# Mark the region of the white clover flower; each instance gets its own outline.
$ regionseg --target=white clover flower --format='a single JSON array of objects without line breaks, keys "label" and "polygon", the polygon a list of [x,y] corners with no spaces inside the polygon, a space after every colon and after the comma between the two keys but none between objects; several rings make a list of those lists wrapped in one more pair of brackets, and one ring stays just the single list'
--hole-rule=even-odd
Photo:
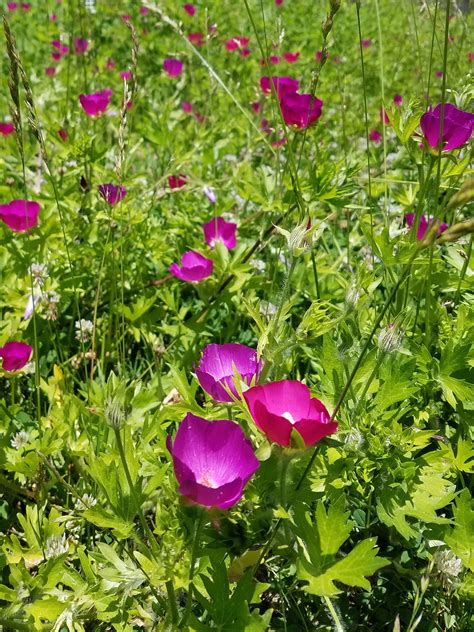
[{"label": "white clover flower", "polygon": [[76,335],[75,336],[78,341],[82,343],[87,343],[90,339],[93,332],[94,326],[92,321],[84,319],[81,319],[75,322]]},{"label": "white clover flower", "polygon": [[32,263],[29,269],[30,274],[33,278],[33,283],[41,287],[44,283],[48,277],[48,269],[46,264]]},{"label": "white clover flower", "polygon": [[19,450],[27,445],[30,439],[30,434],[25,431],[18,431],[12,439],[10,443],[13,449]]},{"label": "white clover flower", "polygon": [[454,552],[448,549],[443,549],[435,552],[433,556],[433,562],[444,586],[449,589],[454,588],[458,582],[458,578],[461,573],[463,568],[461,559],[456,556]]},{"label": "white clover flower", "polygon": [[62,536],[53,536],[48,538],[44,551],[45,559],[48,560],[59,556],[63,554],[68,552],[69,548],[69,544],[66,538],[66,534],[62,534]]},{"label": "white clover flower", "polygon": [[76,499],[74,506],[75,510],[82,511],[92,507],[97,504],[97,499],[90,494],[84,493],[81,499]]},{"label": "white clover flower", "polygon": [[264,272],[266,268],[266,265],[264,261],[259,259],[253,259],[250,263],[251,266],[259,272]]}]

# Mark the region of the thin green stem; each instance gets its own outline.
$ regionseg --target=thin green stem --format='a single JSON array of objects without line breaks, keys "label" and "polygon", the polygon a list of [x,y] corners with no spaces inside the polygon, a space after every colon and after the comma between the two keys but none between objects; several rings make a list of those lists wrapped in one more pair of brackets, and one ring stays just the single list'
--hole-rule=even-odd
[{"label": "thin green stem", "polygon": [[459,280],[458,285],[454,299],[454,303],[457,304],[460,298],[461,286],[465,276],[470,261],[472,250],[473,240],[474,234],[471,233],[471,236],[466,255],[461,272]]},{"label": "thin green stem", "polygon": [[184,628],[191,612],[194,586],[193,580],[196,562],[199,548],[202,529],[204,522],[204,511],[202,508],[199,512],[199,516],[194,533],[191,557],[189,573],[188,593],[186,607],[184,614],[179,625],[179,629]]},{"label": "thin green stem", "polygon": [[331,600],[328,596],[324,596],[323,598],[330,612],[334,622],[336,631],[339,632],[345,632],[345,629]]}]

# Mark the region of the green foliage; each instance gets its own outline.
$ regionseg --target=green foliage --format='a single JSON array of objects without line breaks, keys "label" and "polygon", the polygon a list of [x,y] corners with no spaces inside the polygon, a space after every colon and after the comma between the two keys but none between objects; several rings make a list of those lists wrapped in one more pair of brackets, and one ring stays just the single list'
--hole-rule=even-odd
[{"label": "green foliage", "polygon": [[367,578],[373,575],[377,570],[389,564],[388,560],[377,555],[379,549],[376,545],[376,538],[370,538],[357,543],[351,551],[341,559],[336,558],[338,551],[348,538],[353,528],[353,523],[348,519],[349,513],[343,512],[331,505],[327,513],[322,502],[319,502],[316,508],[314,523],[303,503],[294,507],[294,531],[298,538],[299,554],[297,569],[297,578],[305,582],[304,590],[310,594],[328,597],[342,592],[334,582],[370,590],[370,584]]}]

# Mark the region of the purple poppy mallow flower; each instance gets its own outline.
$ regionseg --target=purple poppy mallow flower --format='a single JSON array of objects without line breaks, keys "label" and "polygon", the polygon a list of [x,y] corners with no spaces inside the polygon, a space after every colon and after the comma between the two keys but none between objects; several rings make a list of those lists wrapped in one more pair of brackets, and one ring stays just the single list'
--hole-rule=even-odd
[{"label": "purple poppy mallow flower", "polygon": [[393,101],[396,106],[399,107],[401,106],[403,102],[403,98],[402,95],[397,94],[393,96]]},{"label": "purple poppy mallow flower", "polygon": [[311,396],[308,386],[299,381],[283,380],[253,387],[243,393],[251,415],[256,425],[267,437],[270,441],[285,447],[290,446],[292,432],[297,431],[306,447],[312,446],[325,437],[337,431],[337,423],[332,420],[324,404],[318,399]]},{"label": "purple poppy mallow flower", "polygon": [[278,99],[281,99],[285,94],[294,93],[298,90],[299,85],[299,81],[287,76],[271,76],[273,77],[263,76],[260,80],[260,85],[262,92],[266,95],[272,92],[271,83],[274,86]]},{"label": "purple poppy mallow flower", "polygon": [[80,55],[85,53],[87,51],[88,47],[88,40],[83,38],[75,38],[74,43],[74,47],[76,55]]},{"label": "purple poppy mallow flower", "polygon": [[198,252],[192,250],[184,253],[181,258],[180,265],[176,263],[171,264],[168,269],[173,276],[187,282],[199,282],[209,277],[213,271],[213,261],[205,257]]},{"label": "purple poppy mallow flower", "polygon": [[108,88],[96,93],[86,94],[81,94],[79,98],[81,104],[87,116],[94,117],[104,113],[110,102],[110,98],[112,94],[112,90]]},{"label": "purple poppy mallow flower", "polygon": [[7,136],[13,133],[15,128],[13,123],[5,122],[0,122],[0,135],[3,136]]},{"label": "purple poppy mallow flower", "polygon": [[37,225],[40,206],[37,202],[20,199],[11,201],[9,204],[0,204],[0,220],[4,222],[13,232],[25,232],[31,229]]},{"label": "purple poppy mallow flower", "polygon": [[[434,218],[427,219],[423,214],[420,218],[417,231],[417,240],[422,242],[428,229],[433,222]],[[415,214],[409,213],[405,215],[405,220],[408,226],[412,229],[415,223]],[[437,221],[438,226],[437,235],[438,236],[444,232],[448,228],[448,224]]]},{"label": "purple poppy mallow flower", "polygon": [[441,140],[441,151],[450,151],[458,148],[466,143],[471,137],[474,127],[474,114],[460,110],[450,103],[444,103],[444,120],[442,132],[442,138],[440,140],[441,124],[441,114],[442,104],[438,104],[434,109],[430,108],[422,116],[420,120],[420,125],[424,136],[428,144],[435,149],[439,148]]},{"label": "purple poppy mallow flower", "polygon": [[369,132],[368,136],[369,140],[377,144],[381,142],[382,138],[382,137],[381,133],[377,130],[374,129]]},{"label": "purple poppy mallow flower", "polygon": [[221,241],[228,250],[230,250],[236,247],[236,231],[237,225],[234,223],[225,221],[223,217],[216,217],[207,222],[202,225],[206,243],[212,248],[214,248],[216,241]]},{"label": "purple poppy mallow flower", "polygon": [[234,378],[236,371],[246,386],[250,386],[253,380],[257,380],[261,372],[262,364],[258,359],[256,350],[248,346],[236,343],[217,344],[211,343],[205,347],[199,364],[195,369],[196,376],[202,388],[216,401],[226,403],[232,402],[234,398],[228,393],[228,389],[235,398],[240,398],[234,383]]},{"label": "purple poppy mallow flower", "polygon": [[229,420],[208,421],[189,412],[181,422],[173,442],[171,436],[167,436],[167,446],[172,457],[179,493],[193,503],[209,508],[213,507],[225,510],[236,504],[242,497],[245,486],[259,467],[259,462],[255,455],[252,444],[239,425]]},{"label": "purple poppy mallow flower", "polygon": [[105,201],[110,205],[114,205],[123,200],[127,193],[125,187],[119,185],[115,185],[111,183],[108,183],[99,185],[98,189],[100,194]]},{"label": "purple poppy mallow flower", "polygon": [[11,341],[6,343],[3,347],[0,347],[0,358],[3,358],[2,368],[6,371],[10,372],[22,369],[28,362],[33,351],[32,347],[27,344],[22,342]]},{"label": "purple poppy mallow flower", "polygon": [[182,74],[183,66],[183,62],[177,59],[168,58],[163,61],[163,68],[166,73],[171,77],[177,77]]},{"label": "purple poppy mallow flower", "polygon": [[196,8],[193,4],[189,3],[185,4],[183,6],[184,11],[190,16],[192,17],[194,16],[196,12]]},{"label": "purple poppy mallow flower", "polygon": [[314,123],[321,116],[323,103],[320,99],[309,94],[299,94],[295,92],[284,94],[280,101],[281,110],[284,120],[287,125],[295,126],[300,129],[305,129]]}]

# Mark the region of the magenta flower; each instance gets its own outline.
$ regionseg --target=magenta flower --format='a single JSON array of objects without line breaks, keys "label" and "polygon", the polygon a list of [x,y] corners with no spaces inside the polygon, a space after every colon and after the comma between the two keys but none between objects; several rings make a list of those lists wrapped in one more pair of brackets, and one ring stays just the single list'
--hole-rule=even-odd
[{"label": "magenta flower", "polygon": [[283,54],[283,56],[284,60],[289,63],[295,63],[298,59],[300,56],[300,52],[295,53],[287,52]]},{"label": "magenta flower", "polygon": [[22,3],[21,6],[22,10],[26,12],[29,11],[30,7],[30,4],[28,3]]},{"label": "magenta flower", "polygon": [[122,200],[126,196],[127,192],[125,187],[117,185],[110,183],[99,185],[98,189],[101,196],[108,204],[113,206]]},{"label": "magenta flower", "polygon": [[[434,218],[427,219],[424,215],[422,215],[419,222],[418,226],[417,235],[417,240],[422,241],[429,227],[433,222]],[[411,228],[413,228],[415,221],[415,214],[409,213],[405,215],[406,224]],[[438,236],[445,231],[449,226],[445,223],[441,223],[437,220],[438,227],[437,234]]]},{"label": "magenta flower", "polygon": [[285,0],[275,0],[275,5],[277,6],[281,6],[283,5],[283,1]]},{"label": "magenta flower", "polygon": [[319,98],[313,97],[309,94],[299,94],[294,92],[285,94],[281,99],[280,104],[283,117],[287,125],[293,125],[301,129],[303,129],[311,125],[321,116],[323,103]]},{"label": "magenta flower", "polygon": [[203,45],[204,41],[204,37],[202,33],[198,32],[188,33],[188,41],[197,47],[201,47]]},{"label": "magenta flower", "polygon": [[444,74],[443,71],[438,70],[438,71],[435,72],[435,76],[439,78],[442,78]]},{"label": "magenta flower", "polygon": [[259,462],[255,456],[251,442],[244,434],[239,425],[229,420],[208,421],[189,412],[181,423],[173,443],[171,436],[167,436],[167,446],[172,456],[175,474],[179,485],[178,492],[194,503],[207,507],[217,507],[221,509],[227,509],[240,501],[245,486],[259,466]]},{"label": "magenta flower", "polygon": [[186,175],[182,174],[177,174],[179,175],[172,175],[168,177],[168,183],[170,188],[173,189],[181,188],[186,185],[187,179]]},{"label": "magenta flower", "polygon": [[245,384],[250,385],[253,379],[258,379],[262,366],[261,362],[257,359],[257,351],[245,345],[234,343],[226,344],[210,344],[205,347],[199,366],[195,368],[197,378],[201,386],[215,401],[224,402],[233,402],[232,398],[224,387],[225,386],[238,398],[237,391],[234,384],[235,370],[240,376]]},{"label": "magenta flower", "polygon": [[187,101],[183,101],[181,104],[182,110],[186,113],[190,113],[193,111],[193,107],[191,103]]},{"label": "magenta flower", "polygon": [[390,120],[388,115],[385,109],[382,107],[380,110],[379,115],[380,121],[384,123],[385,125],[389,125],[390,124]]},{"label": "magenta flower", "polygon": [[225,221],[223,217],[217,217],[202,225],[206,243],[213,249],[215,245],[215,242],[219,240],[222,241],[226,248],[230,250],[236,247],[236,231],[237,225],[234,223]]},{"label": "magenta flower", "polygon": [[371,141],[377,144],[381,142],[382,136],[378,130],[373,129],[373,130],[370,131],[368,136],[370,141]]},{"label": "magenta flower", "polygon": [[54,76],[56,73],[56,68],[51,66],[45,68],[45,72],[46,76]]},{"label": "magenta flower", "polygon": [[37,225],[39,210],[40,212],[40,206],[37,202],[20,199],[18,200],[14,200],[9,203],[4,205],[0,204],[0,218],[9,228],[15,232],[26,232]]},{"label": "magenta flower", "polygon": [[7,136],[14,132],[14,125],[11,123],[0,122],[0,135],[5,136]]},{"label": "magenta flower", "polygon": [[112,89],[105,89],[96,93],[88,94],[81,94],[79,98],[81,104],[86,114],[92,117],[102,114],[107,108],[110,102],[110,98],[112,94]]},{"label": "magenta flower", "polygon": [[182,72],[183,68],[183,64],[180,60],[168,58],[164,60],[163,64],[163,68],[166,73],[171,77],[178,77]]},{"label": "magenta flower", "polygon": [[299,81],[287,76],[272,76],[271,78],[267,76],[263,76],[260,80],[260,87],[265,95],[271,92],[271,82],[273,83],[278,99],[281,100],[284,95],[290,93],[295,93],[298,89],[299,85]]},{"label": "magenta flower", "polygon": [[0,356],[3,360],[2,368],[6,371],[16,371],[21,369],[26,365],[30,358],[33,350],[32,347],[25,343],[12,341],[6,343],[3,347],[0,347]]},{"label": "magenta flower", "polygon": [[196,8],[193,4],[189,3],[188,3],[183,6],[183,8],[186,13],[192,17],[194,16],[196,12]]},{"label": "magenta flower", "polygon": [[168,269],[172,275],[186,282],[199,282],[209,277],[213,271],[213,261],[205,257],[198,252],[191,250],[183,254],[181,258],[180,266],[176,263],[171,264]]},{"label": "magenta flower", "polygon": [[372,43],[370,39],[362,39],[361,42],[362,47],[367,49],[368,48],[370,47]]},{"label": "magenta flower", "polygon": [[76,55],[80,55],[86,52],[88,48],[88,39],[76,38],[74,41],[74,46]]},{"label": "magenta flower", "polygon": [[66,129],[64,128],[60,128],[58,131],[58,136],[65,142],[69,139],[69,135]]},{"label": "magenta flower", "polygon": [[245,37],[236,36],[224,42],[225,48],[229,51],[233,51],[241,49],[245,49],[249,43],[250,39]]},{"label": "magenta flower", "polygon": [[[458,148],[467,142],[470,138],[472,134],[474,126],[474,114],[457,109],[454,105],[447,103],[444,106],[444,121],[442,133],[442,140],[441,147],[442,151],[450,151]],[[420,122],[421,128],[427,142],[432,148],[438,148],[440,144],[441,118],[441,104],[439,104],[433,109],[430,107],[428,111],[422,115]]]},{"label": "magenta flower", "polygon": [[395,105],[397,106],[401,106],[403,101],[403,97],[401,95],[397,94],[396,94],[393,99]]},{"label": "magenta flower", "polygon": [[17,5],[18,6],[16,2],[7,2],[7,7],[9,11],[13,11],[17,9]]},{"label": "magenta flower", "polygon": [[279,64],[281,59],[280,56],[276,55],[271,55],[269,58],[269,62],[274,65],[275,65]]},{"label": "magenta flower", "polygon": [[282,446],[289,446],[293,429],[300,434],[306,447],[312,446],[326,436],[335,433],[337,429],[337,423],[332,421],[324,404],[318,398],[312,398],[308,386],[298,381],[283,380],[253,387],[243,393],[251,415],[256,424],[269,440]]},{"label": "magenta flower", "polygon": [[315,53],[315,58],[317,61],[321,61],[323,57],[323,51],[319,50]]},{"label": "magenta flower", "polygon": [[106,63],[105,68],[108,70],[112,70],[114,69],[116,65],[115,61],[111,58],[109,58]]},{"label": "magenta flower", "polygon": [[132,77],[132,75],[131,71],[120,71],[119,75],[121,79],[125,80],[130,81]]},{"label": "magenta flower", "polygon": [[139,11],[141,15],[145,16],[149,13],[149,9],[147,7],[143,6],[141,6],[139,10]]}]

